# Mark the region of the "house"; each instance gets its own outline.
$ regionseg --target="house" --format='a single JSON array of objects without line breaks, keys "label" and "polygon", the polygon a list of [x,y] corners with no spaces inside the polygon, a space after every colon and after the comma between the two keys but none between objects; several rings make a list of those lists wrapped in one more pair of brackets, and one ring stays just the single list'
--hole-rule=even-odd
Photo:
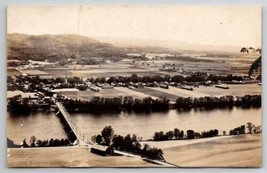
[{"label": "house", "polygon": [[100,156],[105,156],[112,155],[114,153],[114,149],[110,147],[107,146],[95,145],[92,147],[91,148],[91,152],[95,154],[102,155]]}]

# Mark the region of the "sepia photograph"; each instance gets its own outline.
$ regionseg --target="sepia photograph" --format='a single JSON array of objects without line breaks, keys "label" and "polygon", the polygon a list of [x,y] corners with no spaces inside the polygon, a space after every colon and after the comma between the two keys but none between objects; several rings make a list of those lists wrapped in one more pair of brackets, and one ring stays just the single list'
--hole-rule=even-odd
[{"label": "sepia photograph", "polygon": [[142,5],[10,5],[7,9],[7,110],[6,114],[7,136],[7,168],[58,167],[156,167],[195,168],[204,167],[249,167],[257,168],[262,166],[262,154],[261,61],[262,39],[262,8],[258,6]]}]

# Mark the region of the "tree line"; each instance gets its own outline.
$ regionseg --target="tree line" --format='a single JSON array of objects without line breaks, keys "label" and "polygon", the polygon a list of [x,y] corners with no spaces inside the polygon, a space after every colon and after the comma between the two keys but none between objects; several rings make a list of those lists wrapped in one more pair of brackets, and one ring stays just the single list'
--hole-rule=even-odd
[{"label": "tree line", "polygon": [[69,99],[68,98],[61,100],[64,106],[68,111],[73,112],[93,112],[97,113],[108,112],[116,112],[118,113],[122,111],[148,112],[155,111],[167,111],[169,108],[169,100],[165,98],[153,99],[150,97],[146,97],[142,99],[127,96],[123,97],[115,97],[111,98],[97,97],[93,97],[90,101]]},{"label": "tree line", "polygon": [[50,140],[36,140],[38,139],[34,136],[33,135],[30,139],[29,144],[27,142],[25,138],[22,142],[22,143],[21,147],[25,148],[30,147],[54,147],[67,146],[71,146],[72,144],[70,140],[68,139],[55,139],[51,138]]},{"label": "tree line", "polygon": [[104,77],[91,78],[87,80],[93,83],[120,83],[127,83],[131,82],[136,83],[140,82],[143,83],[148,83],[159,82],[157,83],[166,82],[173,82],[177,83],[188,82],[199,82],[203,84],[205,81],[209,80],[213,82],[224,81],[230,81],[234,80],[239,81],[243,81],[245,77],[230,74],[228,75],[211,75],[213,74],[208,75],[204,73],[199,72],[195,72],[195,73],[189,75],[185,77],[181,75],[176,75],[172,76],[168,75],[160,76],[162,75],[146,76],[139,76],[135,74],[133,74],[130,76],[123,76],[111,77],[107,79]]},{"label": "tree line", "polygon": [[[246,95],[242,97],[236,97],[236,101],[233,96],[211,97],[209,96],[197,98],[186,97],[188,98],[178,97],[173,105],[170,100],[164,97],[162,98],[152,99],[151,97],[139,98],[134,98],[130,96],[120,97],[107,98],[103,97],[93,97],[88,101],[79,99],[74,99],[64,98],[59,100],[65,107],[69,112],[82,112],[103,113],[108,112],[119,113],[122,111],[126,111],[130,112],[133,111],[138,113],[143,112],[149,113],[150,112],[168,111],[170,108],[174,108],[178,110],[189,110],[193,108],[202,108],[206,109],[223,108],[231,108],[234,106],[244,108],[256,107],[261,107],[261,95]],[[46,101],[42,104],[38,104],[34,102],[30,101],[30,98],[23,98],[19,95],[8,99],[8,103],[7,107],[9,112],[16,113],[22,113],[26,114],[32,111],[45,110],[49,111],[52,105],[52,101]]]},{"label": "tree line", "polygon": [[113,128],[110,126],[106,126],[101,132],[101,134],[98,134],[91,137],[92,141],[98,144],[108,146],[115,149],[122,151],[124,151],[140,155],[145,158],[156,160],[164,160],[163,154],[162,150],[155,147],[150,147],[150,146],[146,144],[142,147],[140,143],[140,141],[143,139],[138,137],[134,134],[132,136],[129,134],[125,136],[123,136],[115,134]]},{"label": "tree line", "polygon": [[68,98],[61,100],[66,109],[71,112],[96,112],[94,113],[112,112],[118,113],[122,111],[147,112],[164,111],[168,111],[172,107],[178,110],[189,110],[192,108],[203,108],[207,109],[222,108],[232,108],[233,106],[245,108],[256,107],[254,108],[261,107],[261,95],[246,95],[242,97],[237,97],[236,100],[233,96],[211,97],[209,96],[197,98],[186,97],[188,98],[178,97],[173,105],[170,100],[164,97],[163,98],[153,99],[150,97],[146,97],[142,99],[134,98],[130,96],[109,98],[99,97],[94,97],[89,101],[70,99]]},{"label": "tree line", "polygon": [[192,139],[201,138],[205,138],[218,136],[219,131],[216,129],[212,129],[208,131],[204,131],[200,133],[193,130],[187,130],[186,133],[184,131],[177,128],[176,127],[173,131],[171,130],[165,133],[163,131],[157,132],[154,133],[153,140],[156,141],[163,141],[176,139],[177,140]]},{"label": "tree line", "polygon": [[196,98],[187,97],[187,98],[180,97],[176,99],[176,102],[175,107],[178,109],[182,109],[201,108],[209,109],[218,108],[226,108],[224,107],[232,108],[233,106],[245,108],[256,107],[261,107],[261,95],[247,95],[240,97],[236,97],[236,101],[233,96],[212,97],[209,96]]},{"label": "tree line", "polygon": [[[164,133],[163,131],[157,132],[154,133],[153,137],[153,141],[157,141],[176,140],[180,140],[193,139],[204,138],[215,137],[219,135],[219,130],[217,129],[212,129],[207,131],[197,132],[191,129],[186,131],[186,134],[184,131],[177,128],[173,129],[175,130],[171,130]],[[256,126],[250,122],[249,121],[246,125],[242,125],[233,129],[230,130],[228,134],[229,136],[233,135],[252,134],[262,133],[261,125]],[[222,134],[223,136],[227,135],[225,130]]]}]

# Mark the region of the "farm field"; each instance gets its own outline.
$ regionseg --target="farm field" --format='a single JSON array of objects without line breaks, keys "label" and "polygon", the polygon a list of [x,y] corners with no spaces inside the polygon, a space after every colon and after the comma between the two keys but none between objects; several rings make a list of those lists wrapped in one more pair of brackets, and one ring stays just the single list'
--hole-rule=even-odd
[{"label": "farm field", "polygon": [[199,93],[201,93],[205,95],[215,96],[228,95],[239,96],[243,96],[247,94],[253,95],[256,94],[261,94],[261,86],[255,83],[251,84],[232,84],[226,85],[230,88],[228,89],[223,89],[217,88],[213,86],[214,87],[209,87],[201,86],[198,88],[194,88],[194,92]]},{"label": "farm field", "polygon": [[48,75],[50,74],[48,73],[40,70],[34,69],[25,69],[21,70],[21,71],[29,75],[33,76]]},{"label": "farm field", "polygon": [[221,89],[214,86],[211,87],[201,86],[198,88],[194,87],[194,90],[192,91],[187,90],[175,87],[169,86],[169,89],[166,89],[158,87],[147,87],[141,88],[131,89],[124,87],[116,87],[113,89],[103,89],[99,92],[95,92],[90,90],[85,91],[65,90],[55,90],[55,92],[58,92],[67,97],[74,99],[90,100],[91,98],[96,96],[109,98],[116,97],[133,96],[131,97],[137,98],[152,97],[153,99],[165,97],[169,99],[170,101],[175,102],[178,97],[197,97],[214,96],[218,97],[226,95],[240,96],[244,96],[248,94],[252,95],[255,94],[261,94],[261,87],[257,84],[241,84],[239,85],[227,85],[231,89]]},{"label": "farm field", "polygon": [[[48,148],[26,148],[8,149],[7,153],[7,163],[9,167],[156,167],[160,165],[158,165],[149,163],[137,158],[122,156],[111,156],[105,157],[91,153],[90,148],[74,147],[50,147]],[[27,155],[27,157],[20,157],[24,155]]]},{"label": "farm field", "polygon": [[17,69],[13,68],[7,68],[7,75],[10,76],[14,76],[22,74],[21,73],[21,71],[20,73]]},{"label": "farm field", "polygon": [[155,144],[154,146],[153,142],[149,142],[149,145],[153,146],[161,147],[164,153],[164,156],[167,161],[178,165],[182,167],[250,167],[261,166],[261,134],[245,134],[245,135],[225,137],[216,137],[213,139],[207,139],[204,141],[197,142],[198,139],[196,139],[196,143],[192,143],[189,139],[187,144],[180,145],[180,141],[174,141],[154,142]]},{"label": "farm field", "polygon": [[239,75],[246,75],[249,69],[251,64],[256,60],[258,56],[257,54],[253,55],[240,54],[232,55],[228,57],[228,55],[218,57],[206,56],[196,56],[195,58],[193,54],[189,55],[194,59],[187,60],[183,59],[174,59],[152,60],[135,60],[133,64],[133,59],[122,60],[118,62],[112,62],[104,64],[96,65],[84,65],[72,64],[63,69],[50,67],[49,69],[43,69],[42,71],[50,74],[55,77],[75,76],[84,78],[85,77],[108,77],[121,75],[124,76],[129,76],[135,73],[136,74],[141,76],[148,75],[168,75],[172,76],[177,75],[185,75],[178,72],[174,72],[160,71],[159,69],[163,67],[164,64],[175,64],[176,69],[180,70],[191,71],[191,72],[195,71],[206,72],[211,74],[224,75],[232,74]]},{"label": "farm field", "polygon": [[113,89],[103,89],[99,91],[101,92],[95,92],[90,90],[84,91],[65,91],[59,92],[63,95],[70,98],[75,99],[89,100],[93,97],[104,97],[109,98],[118,97],[131,96],[135,98],[139,98],[148,97],[150,96],[143,93],[137,92],[133,90],[126,88],[121,87],[117,87]]},{"label": "farm field", "polygon": [[61,77],[65,78],[67,74],[68,77],[72,76],[72,73],[65,69],[55,69],[49,68],[51,69],[44,69],[43,71],[50,74],[51,75],[55,77]]}]

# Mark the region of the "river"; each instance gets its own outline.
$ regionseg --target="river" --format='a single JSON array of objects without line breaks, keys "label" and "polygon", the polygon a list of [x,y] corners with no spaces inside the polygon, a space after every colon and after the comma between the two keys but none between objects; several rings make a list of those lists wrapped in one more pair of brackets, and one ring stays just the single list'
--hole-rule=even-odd
[{"label": "river", "polygon": [[[261,109],[248,109],[234,108],[230,110],[226,109],[217,109],[209,111],[192,110],[188,112],[178,112],[175,110],[171,110],[167,112],[163,113],[139,114],[133,113],[126,113],[103,115],[96,115],[85,113],[79,113],[71,115],[74,121],[79,128],[80,133],[85,136],[85,139],[89,139],[94,135],[100,133],[103,128],[108,125],[112,126],[116,134],[126,135],[127,134],[136,134],[144,139],[148,139],[152,138],[155,131],[163,131],[165,132],[177,128],[184,131],[191,129],[200,132],[204,130],[218,129],[220,135],[224,129],[228,134],[229,130],[241,125],[251,122],[256,125],[261,125]],[[8,131],[7,136],[18,144],[25,138],[29,141],[30,137],[34,135],[37,139],[66,138],[67,136],[59,119],[54,113],[40,113],[33,113],[27,116],[13,116],[8,113],[7,116],[7,129]]]}]

